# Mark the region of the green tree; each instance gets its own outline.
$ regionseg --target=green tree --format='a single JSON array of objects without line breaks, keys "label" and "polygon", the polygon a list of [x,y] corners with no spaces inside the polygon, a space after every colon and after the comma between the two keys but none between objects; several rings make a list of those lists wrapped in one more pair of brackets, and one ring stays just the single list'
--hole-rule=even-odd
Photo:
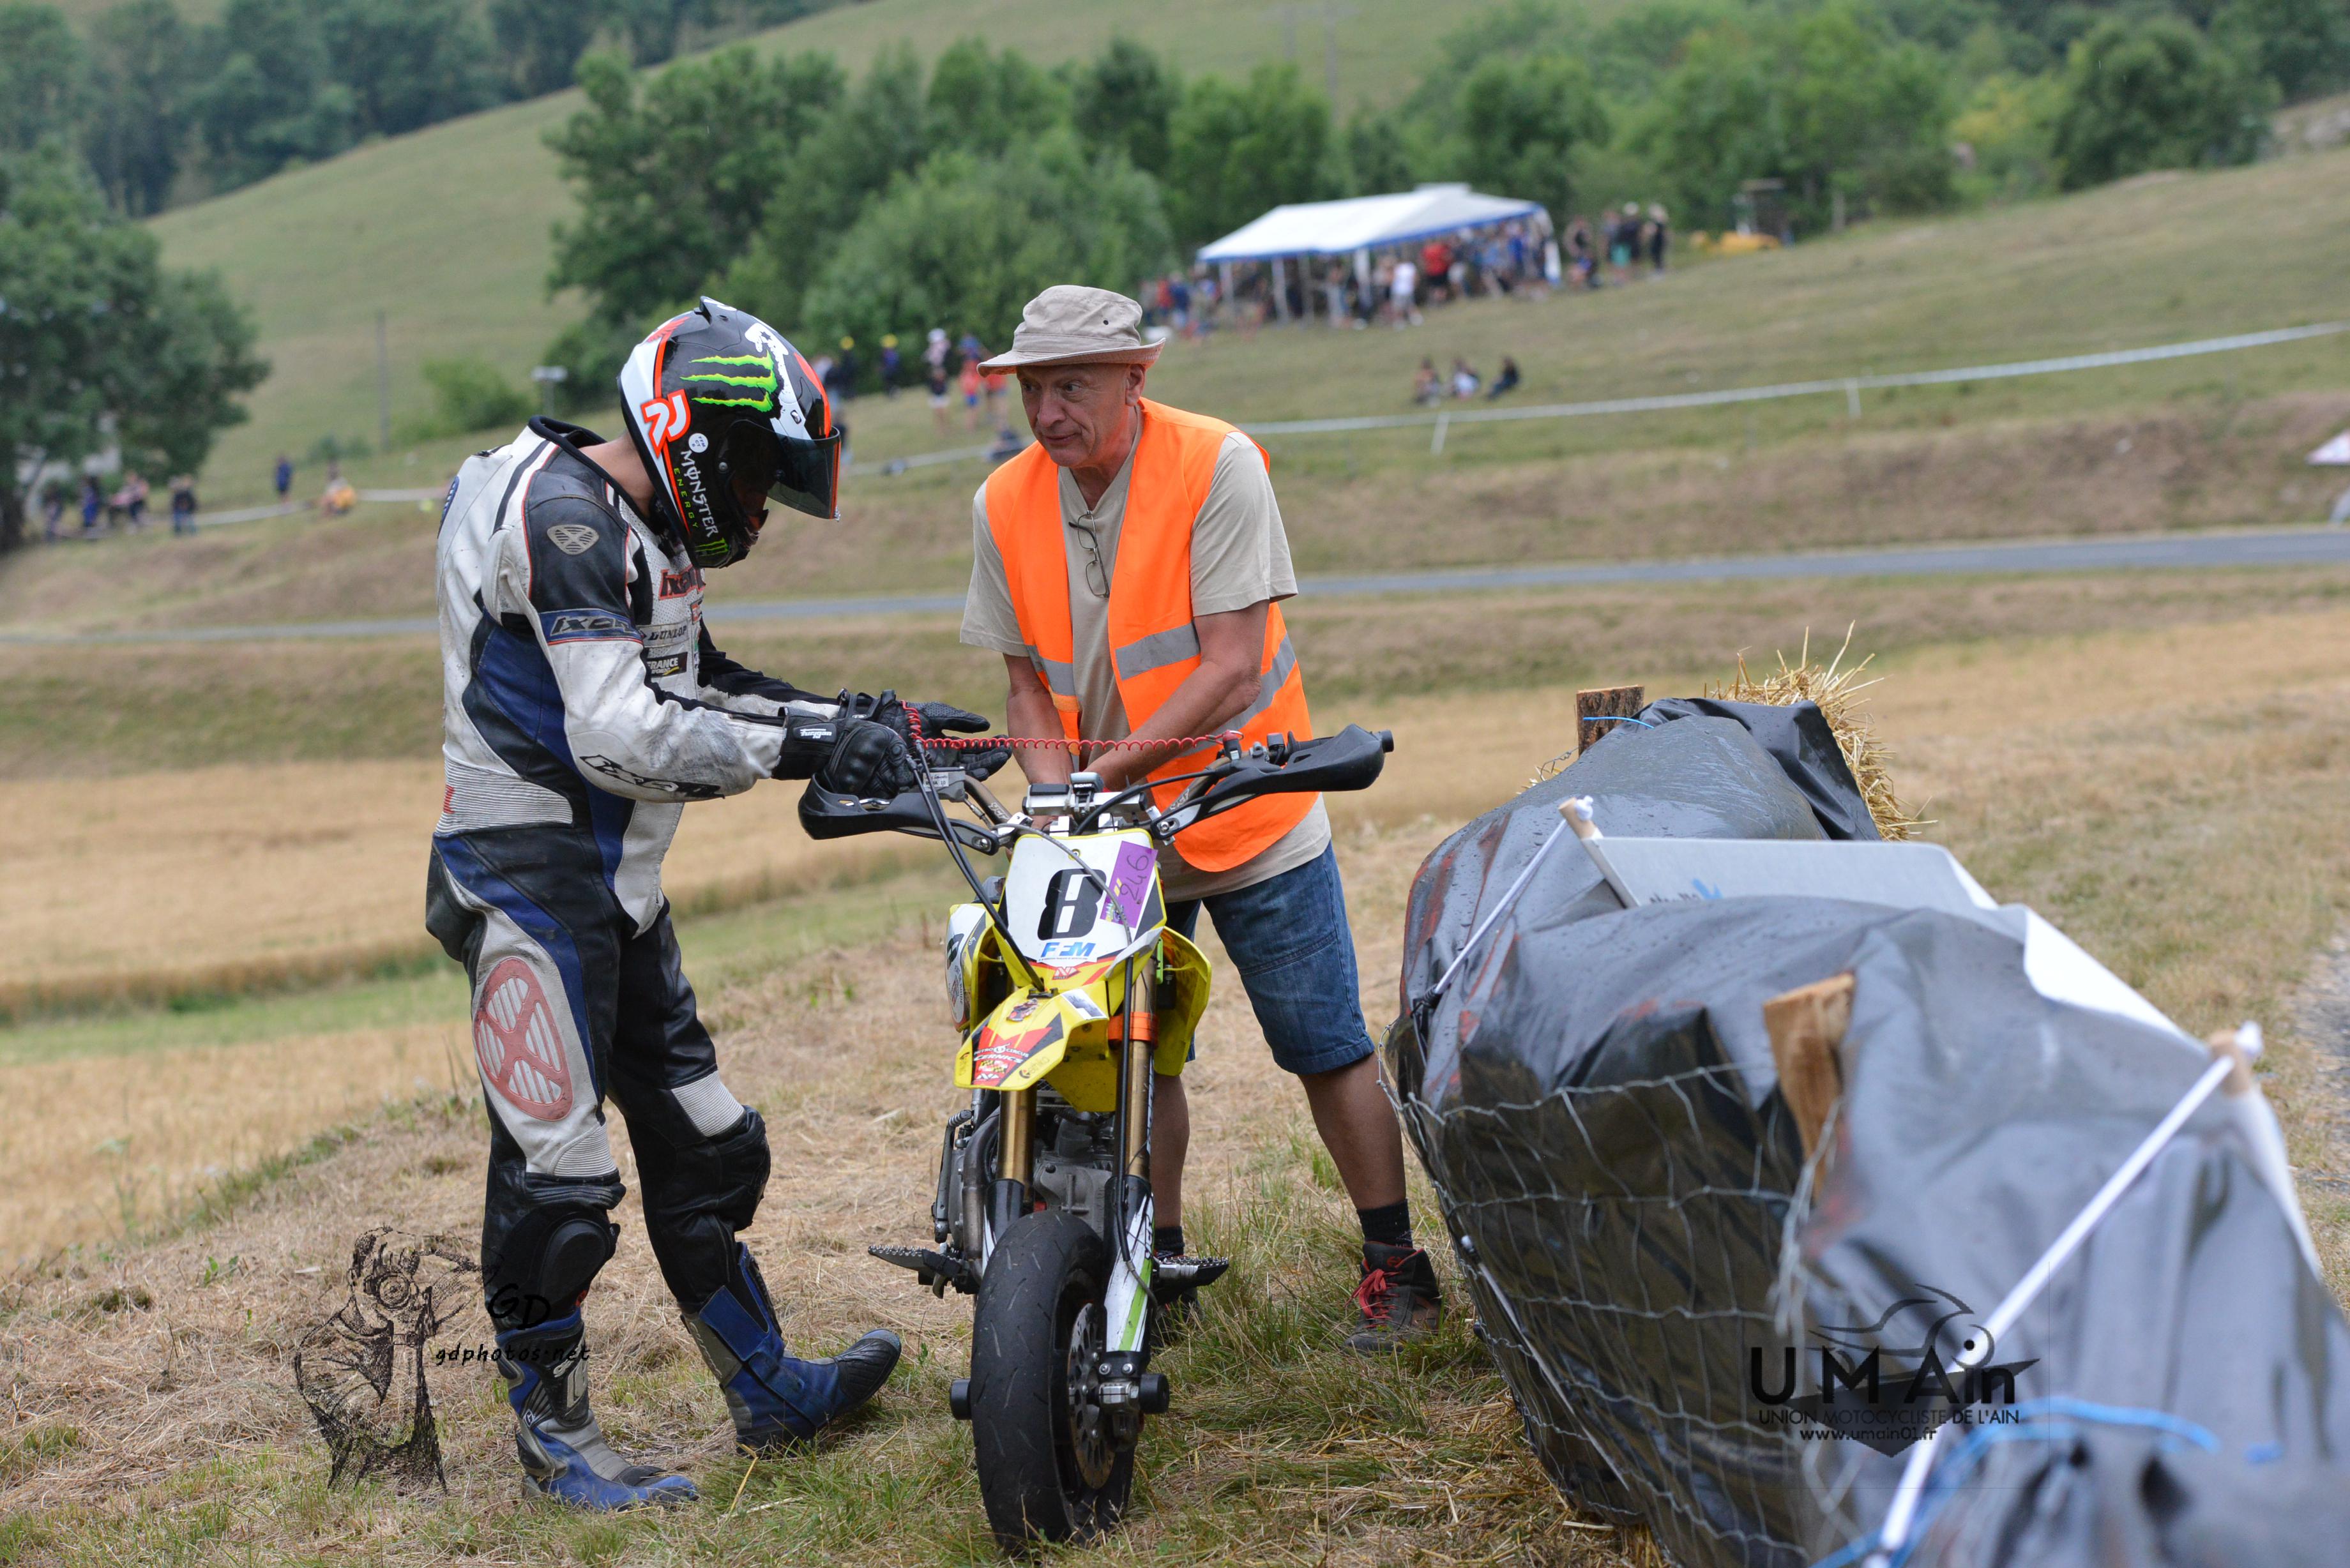
[{"label": "green tree", "polygon": [[265,377],[267,367],[253,356],[254,328],[213,277],[163,271],[154,236],[109,210],[93,179],[54,142],[33,153],[0,159],[0,550],[22,542],[25,509],[19,476],[47,462],[75,463],[117,441],[127,462],[163,471],[198,468],[218,431],[245,417],[235,399]]},{"label": "green tree", "polygon": [[640,67],[666,62],[675,56],[680,31],[688,20],[706,24],[715,21],[717,7],[713,0],[608,0],[614,19],[628,40],[631,58]]},{"label": "green tree", "polygon": [[525,422],[536,410],[532,395],[511,383],[494,365],[478,356],[428,360],[421,371],[434,396],[434,415],[411,426],[411,433],[420,439],[468,434],[477,431],[511,429]]},{"label": "green tree", "polygon": [[2053,125],[2062,101],[2062,82],[2053,76],[2022,77],[2000,73],[1979,82],[1965,108],[1950,126],[1953,138],[1970,150],[1974,168],[1969,182],[1986,195],[2016,200],[2043,193],[2055,185],[2052,143]]},{"label": "green tree", "polygon": [[2054,127],[2054,151],[2062,182],[2068,190],[2090,186],[2152,169],[2200,167],[2248,161],[2265,140],[2273,89],[2230,52],[2213,47],[2184,22],[2158,19],[2104,22],[2072,47],[2065,74],[2064,100]]},{"label": "green tree", "polygon": [[517,98],[533,98],[567,88],[574,84],[577,68],[604,18],[606,7],[595,0],[490,0],[487,14],[511,89]]},{"label": "green tree", "polygon": [[171,0],[127,0],[98,16],[92,27],[95,100],[88,126],[88,147],[91,166],[116,207],[133,215],[149,215],[164,208],[177,178],[191,125],[189,94],[195,79],[190,34]]},{"label": "green tree", "polygon": [[934,65],[926,96],[927,141],[932,151],[961,147],[990,156],[1035,137],[1068,118],[1067,98],[1060,84],[1010,48],[991,57],[983,40],[967,37],[944,49]]},{"label": "green tree", "polygon": [[1398,115],[1359,110],[1347,127],[1344,143],[1347,191],[1351,194],[1378,194],[1409,191],[1416,182],[1414,149],[1404,119]]},{"label": "green tree", "polygon": [[1621,100],[1645,97],[1679,62],[1688,40],[1700,30],[1735,19],[1745,8],[1741,0],[1650,0],[1619,14],[1596,32],[1586,52],[1592,75],[1603,92]]},{"label": "green tree", "polygon": [[77,140],[89,103],[88,61],[83,47],[59,11],[51,5],[14,1],[0,5],[0,151],[27,151],[49,137]]},{"label": "green tree", "polygon": [[927,105],[921,65],[910,47],[902,46],[879,53],[865,76],[823,119],[780,173],[758,236],[721,285],[731,302],[762,301],[756,308],[771,321],[796,321],[806,291],[868,205],[901,177],[922,166],[927,153]]},{"label": "green tree", "polygon": [[1946,205],[1951,197],[1954,164],[1947,140],[1951,112],[1943,88],[1943,67],[1930,53],[1914,45],[1894,45],[1867,15],[1847,0],[1838,0],[1793,22],[1782,48],[1788,174],[1815,219],[1835,192],[1885,212],[1914,212]]},{"label": "green tree", "polygon": [[620,57],[601,52],[588,57],[578,73],[588,104],[547,138],[581,202],[577,219],[556,227],[550,288],[579,286],[589,293],[604,323],[637,326],[668,305],[690,298],[746,249],[807,140],[841,99],[845,85],[830,57],[806,54],[762,61],[747,48],[734,47],[671,67],[639,90],[636,78]]},{"label": "green tree", "polygon": [[1137,168],[1162,176],[1169,166],[1170,121],[1182,95],[1180,79],[1150,48],[1119,35],[1100,54],[1076,72],[1073,99],[1073,121],[1079,133],[1097,149],[1122,152]]},{"label": "green tree", "polygon": [[317,8],[330,67],[354,95],[360,131],[386,135],[401,133],[489,106],[499,98],[488,32],[470,0],[328,0]]},{"label": "green tree", "polygon": [[1663,81],[1638,138],[1658,165],[1672,172],[1677,205],[1695,226],[1726,224],[1742,182],[1778,176],[1787,162],[1787,143],[1783,106],[1764,52],[1744,27],[1725,26],[1704,30],[1689,40],[1680,63]]},{"label": "green tree", "polygon": [[1170,125],[1170,151],[1167,180],[1170,215],[1178,236],[1186,245],[1207,241],[1247,223],[1277,204],[1319,199],[1338,193],[1329,105],[1321,95],[1305,85],[1294,65],[1267,63],[1256,67],[1243,85],[1211,76],[1191,81]]},{"label": "green tree", "polygon": [[266,177],[292,162],[324,159],[346,149],[353,139],[358,109],[354,94],[333,77],[320,18],[307,0],[227,0],[219,26],[209,30],[207,78],[193,104],[215,181],[224,188]]},{"label": "green tree", "polygon": [[1792,213],[1804,228],[1825,227],[1841,198],[1849,209],[1907,213],[1946,205],[1956,195],[1945,66],[1932,51],[1892,39],[1877,15],[1848,0],[1835,0],[1804,14],[1709,27],[1688,39],[1679,65],[1661,81],[1635,140],[1673,181],[1685,221],[1700,227],[1728,221],[1740,184],[1762,178],[1783,181]]},{"label": "green tree", "polygon": [[1543,54],[1490,59],[1461,82],[1458,112],[1463,152],[1461,172],[1489,192],[1542,202],[1563,226],[1573,209],[1575,163],[1584,148],[1607,141],[1610,126],[1586,67],[1565,55]]},{"label": "green tree", "polygon": [[[960,151],[943,152],[896,185],[858,220],[807,294],[801,319],[815,341],[830,342],[844,335],[872,342],[888,331],[909,335],[937,326],[976,332],[987,343],[1007,344],[1027,300],[1052,283],[1081,283],[1128,290],[1136,279],[1168,265],[1172,251],[1156,183],[1116,152],[1090,158],[1072,132],[1060,130],[988,160]],[[769,303],[746,298],[738,302],[764,313]]]},{"label": "green tree", "polygon": [[2213,23],[2213,36],[2251,61],[2281,88],[2285,99],[2295,100],[2350,87],[2350,10],[2338,0],[2233,0]]}]

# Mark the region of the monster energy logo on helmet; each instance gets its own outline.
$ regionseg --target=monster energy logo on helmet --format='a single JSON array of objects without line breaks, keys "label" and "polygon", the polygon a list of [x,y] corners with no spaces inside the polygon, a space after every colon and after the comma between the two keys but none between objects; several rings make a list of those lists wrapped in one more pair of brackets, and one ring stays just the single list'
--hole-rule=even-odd
[{"label": "monster energy logo on helmet", "polygon": [[760,374],[732,374],[722,371],[690,371],[681,379],[687,384],[706,382],[743,389],[757,395],[722,397],[692,392],[692,400],[716,406],[746,408],[761,412],[771,412],[775,409],[779,378],[773,358],[766,355],[724,355],[698,358],[689,362],[691,366],[758,367]]}]

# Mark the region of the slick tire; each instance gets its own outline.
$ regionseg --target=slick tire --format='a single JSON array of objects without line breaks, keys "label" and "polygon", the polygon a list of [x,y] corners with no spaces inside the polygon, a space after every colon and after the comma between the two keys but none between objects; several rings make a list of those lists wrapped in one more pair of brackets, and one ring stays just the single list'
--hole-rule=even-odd
[{"label": "slick tire", "polygon": [[1095,1407],[1088,1428],[1087,1366],[1076,1366],[1078,1398],[1071,1398],[1073,1347],[1078,1363],[1088,1363],[1087,1343],[1097,1355],[1109,1257],[1103,1240],[1083,1221],[1065,1214],[1047,1212],[1023,1217],[995,1243],[978,1296],[969,1388],[977,1472],[991,1529],[1006,1552],[1024,1553],[1034,1542],[1094,1542],[1115,1528],[1129,1497],[1135,1449],[1115,1450]]}]

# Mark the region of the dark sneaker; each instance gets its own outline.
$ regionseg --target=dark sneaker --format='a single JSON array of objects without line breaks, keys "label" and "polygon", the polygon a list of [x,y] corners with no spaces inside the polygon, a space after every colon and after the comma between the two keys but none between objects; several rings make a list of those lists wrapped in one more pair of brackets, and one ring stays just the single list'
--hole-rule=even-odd
[{"label": "dark sneaker", "polygon": [[1407,1341],[1429,1336],[1441,1322],[1440,1293],[1432,1265],[1424,1250],[1367,1242],[1364,1244],[1363,1278],[1354,1296],[1362,1314],[1362,1325],[1347,1342],[1349,1348],[1362,1355],[1390,1353]]}]

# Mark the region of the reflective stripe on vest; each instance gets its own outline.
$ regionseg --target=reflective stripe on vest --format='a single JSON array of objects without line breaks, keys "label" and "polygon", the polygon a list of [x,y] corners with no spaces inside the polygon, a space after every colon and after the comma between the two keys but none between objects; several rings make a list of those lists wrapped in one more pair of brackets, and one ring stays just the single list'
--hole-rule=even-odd
[{"label": "reflective stripe on vest", "polygon": [[[1191,533],[1231,425],[1146,400],[1118,542],[1107,618],[1113,668],[1129,726],[1139,729],[1199,666],[1200,647],[1191,612]],[[1034,443],[995,471],[985,485],[988,525],[1006,570],[1010,597],[1031,661],[1052,696],[1066,736],[1080,736],[1059,468]],[[1311,794],[1268,795],[1184,831],[1176,841],[1187,863],[1205,872],[1239,866],[1271,846],[1305,816],[1318,797]],[[1277,732],[1305,739],[1313,733],[1301,675],[1279,604],[1268,605],[1259,688],[1248,707],[1228,724],[1253,744]],[[1204,748],[1161,761],[1150,773],[1154,780],[1197,769],[1211,754]],[[1180,793],[1181,784],[1164,784],[1154,793],[1162,807]]]}]

